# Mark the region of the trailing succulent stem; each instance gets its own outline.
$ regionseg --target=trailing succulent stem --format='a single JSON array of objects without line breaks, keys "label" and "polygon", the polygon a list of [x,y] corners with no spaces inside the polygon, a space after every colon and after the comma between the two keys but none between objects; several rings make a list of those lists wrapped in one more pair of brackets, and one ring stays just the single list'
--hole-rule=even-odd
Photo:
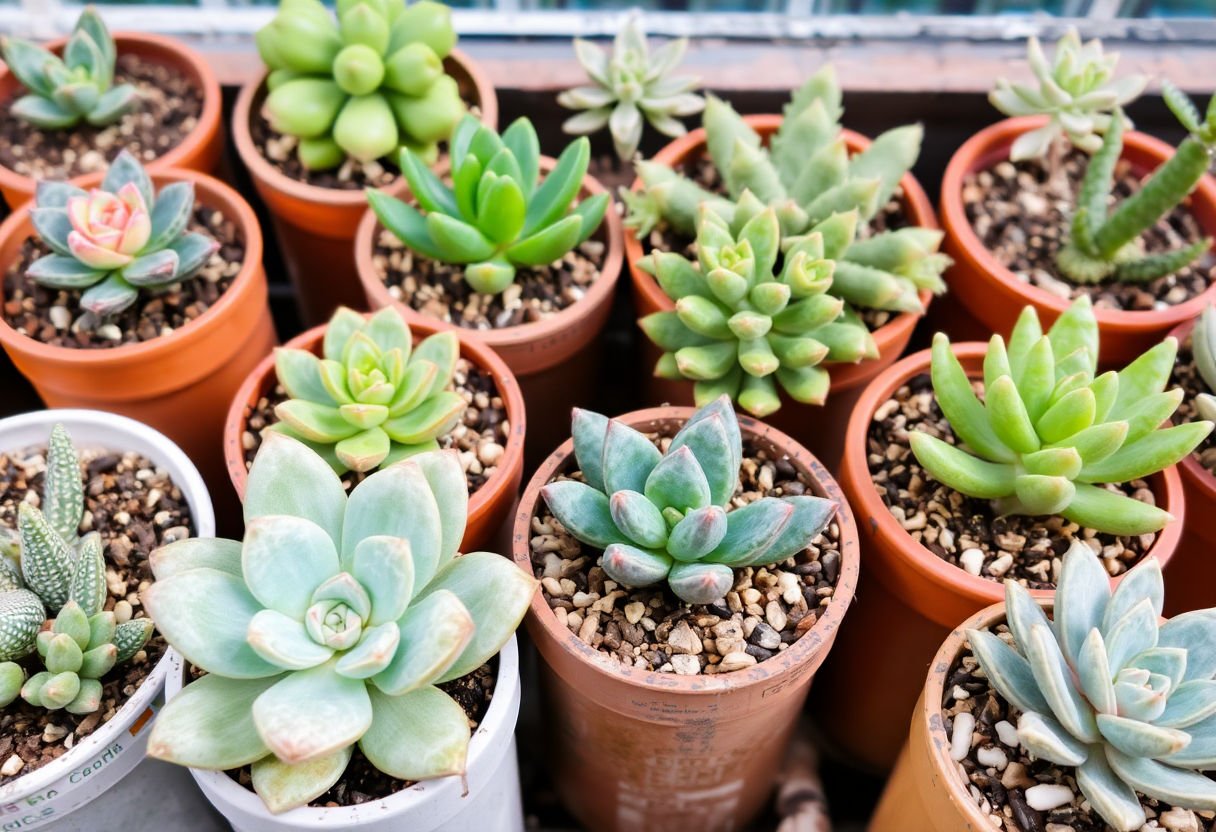
[{"label": "trailing succulent stem", "polygon": [[1191,338],[1191,345],[1194,364],[1208,392],[1199,394],[1196,399],[1196,407],[1201,418],[1211,421],[1216,421],[1216,395],[1212,395],[1216,388],[1216,310],[1209,304],[1203,311],[1193,327]]}]

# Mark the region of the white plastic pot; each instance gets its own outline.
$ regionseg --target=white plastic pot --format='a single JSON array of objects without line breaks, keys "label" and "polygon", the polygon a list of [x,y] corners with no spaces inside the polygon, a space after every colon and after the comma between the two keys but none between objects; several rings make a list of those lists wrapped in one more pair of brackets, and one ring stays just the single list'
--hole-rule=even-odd
[{"label": "white plastic pot", "polygon": [[[165,680],[172,662],[167,652],[138,690],[111,719],[56,760],[0,788],[0,829],[31,829],[59,819],[89,802],[118,782],[145,758],[147,739],[156,711],[164,704]],[[114,452],[137,452],[167,470],[174,483],[179,486],[190,508],[197,536],[215,536],[215,521],[211,501],[202,477],[185,453],[162,434],[130,418],[92,410],[60,409],[23,414],[0,420],[0,450],[15,451],[47,443],[53,425],[60,422],[69,430],[77,449],[99,448]]]},{"label": "white plastic pot", "polygon": [[[514,731],[519,709],[521,692],[517,642],[513,636],[499,654],[496,687],[486,714],[471,739],[465,782],[454,776],[420,783],[384,799],[352,806],[329,808],[302,807],[277,815],[270,814],[258,796],[222,772],[191,769],[194,778],[213,805],[231,823],[235,832],[282,832],[302,830],[356,830],[366,832],[523,832],[524,826]],[[180,664],[173,669],[166,684],[169,700],[182,688],[183,669]]]}]

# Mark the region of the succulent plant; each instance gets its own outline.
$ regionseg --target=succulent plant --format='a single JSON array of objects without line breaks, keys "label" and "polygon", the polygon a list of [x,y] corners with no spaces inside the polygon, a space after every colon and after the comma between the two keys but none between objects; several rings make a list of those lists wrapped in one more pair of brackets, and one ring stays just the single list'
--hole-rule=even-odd
[{"label": "succulent plant", "polygon": [[1114,171],[1122,151],[1122,124],[1112,124],[1098,152],[1091,159],[1080,187],[1068,241],[1057,254],[1057,265],[1066,276],[1079,283],[1095,283],[1108,278],[1126,282],[1145,282],[1175,273],[1197,260],[1212,247],[1212,239],[1207,237],[1182,248],[1146,255],[1138,238],[1183,201],[1205,175],[1216,152],[1216,96],[1212,97],[1205,118],[1201,117],[1187,96],[1167,81],[1163,83],[1164,99],[1189,133],[1170,158],[1159,167],[1137,192],[1125,199],[1109,215],[1107,209]]},{"label": "succulent plant", "polygon": [[1104,54],[1101,42],[1096,38],[1083,45],[1076,30],[1070,27],[1057,44],[1053,61],[1048,61],[1037,38],[1031,35],[1027,44],[1027,60],[1035,76],[1037,87],[1011,83],[1004,78],[998,79],[989,99],[993,106],[1008,116],[1047,115],[1050,119],[1045,126],[1021,134],[1012,146],[1010,156],[1013,161],[1045,156],[1063,140],[1088,153],[1095,153],[1102,145],[1102,137],[1116,121],[1121,127],[1131,125],[1119,108],[1138,97],[1145,87],[1147,79],[1139,74],[1115,79],[1114,74],[1119,57],[1117,53]]},{"label": "succulent plant", "polygon": [[1191,611],[1160,624],[1164,592],[1161,566],[1151,557],[1130,570],[1112,593],[1108,575],[1094,551],[1078,540],[1064,555],[1051,621],[1023,586],[1014,581],[1005,581],[1005,607],[1013,645],[987,630],[967,631],[973,653],[998,693],[1019,712],[1017,738],[1034,757],[1074,769],[1077,785],[1091,806],[1116,832],[1131,832],[1142,828],[1147,820],[1137,792],[1176,807],[1204,811],[1216,810],[1216,782],[1198,772],[1216,769],[1216,610]]},{"label": "succulent plant", "polygon": [[87,6],[80,15],[61,57],[30,41],[12,37],[0,38],[0,56],[28,93],[13,103],[10,110],[13,115],[43,129],[53,130],[74,127],[82,121],[95,126],[105,126],[115,122],[138,105],[140,95],[130,83],[113,86],[116,56],[115,44],[107,28],[95,9]]},{"label": "succulent plant", "polygon": [[631,159],[637,151],[645,121],[666,136],[677,137],[686,134],[686,126],[678,119],[701,112],[705,105],[704,99],[691,92],[700,80],[693,77],[668,75],[681,61],[687,46],[687,38],[671,40],[651,54],[638,15],[635,11],[614,39],[611,55],[588,41],[576,38],[574,44],[576,55],[592,83],[563,91],[558,98],[559,104],[569,109],[582,111],[563,122],[563,131],[574,135],[591,134],[608,125],[617,155],[624,160]]},{"label": "succulent plant", "polygon": [[1085,527],[1118,535],[1138,535],[1158,531],[1172,518],[1165,510],[1101,487],[1149,476],[1184,458],[1211,432],[1212,422],[1201,421],[1159,429],[1176,409],[1184,393],[1179,389],[1165,391],[1177,350],[1176,340],[1168,337],[1121,370],[1096,375],[1098,328],[1088,296],[1081,296],[1057,320],[1045,336],[1033,307],[1024,308],[1007,343],[998,334],[992,337],[984,361],[984,402],[979,401],[945,334],[938,333],[933,340],[931,373],[935,397],[956,438],[968,451],[923,432],[909,433],[911,448],[920,464],[938,481],[973,498],[994,500],[1001,514],[1060,515]]},{"label": "succulent plant", "polygon": [[1210,303],[1201,313],[1192,331],[1192,354],[1194,363],[1202,381],[1207,387],[1208,392],[1199,394],[1196,399],[1196,407],[1201,418],[1216,422],[1216,397],[1212,391],[1216,391],[1216,311]]},{"label": "succulent plant", "polygon": [[724,396],[697,411],[677,433],[664,454],[643,434],[618,421],[584,410],[574,410],[572,430],[575,456],[584,481],[569,479],[550,482],[541,493],[556,519],[579,541],[604,550],[600,564],[608,576],[626,587],[643,587],[666,581],[673,594],[689,604],[706,604],[722,599],[734,585],[734,568],[779,563],[809,546],[834,515],[836,503],[812,496],[765,497],[735,509],[730,504],[738,485],[743,446],[738,424],[729,399]]},{"label": "succulent plant", "polygon": [[606,192],[592,196],[569,208],[579,194],[589,161],[589,144],[586,138],[577,139],[564,149],[551,172],[539,181],[539,145],[535,129],[526,117],[519,118],[501,135],[467,115],[456,128],[451,139],[452,188],[439,179],[413,151],[407,148],[401,153],[401,166],[413,196],[426,213],[377,189],[367,189],[368,201],[382,224],[408,247],[423,256],[450,264],[466,264],[464,278],[475,291],[492,294],[501,292],[514,281],[517,267],[537,267],[551,264],[591,236],[600,225],[610,198]]},{"label": "succulent plant", "polygon": [[923,131],[919,125],[896,128],[881,135],[866,150],[850,158],[839,120],[842,113],[841,93],[831,66],[825,66],[794,94],[784,111],[784,119],[767,150],[760,136],[726,102],[709,95],[703,117],[709,156],[722,178],[728,196],[712,193],[669,167],[649,161],[635,165],[644,188],[639,192],[621,191],[629,211],[625,223],[643,237],[661,221],[679,233],[693,237],[701,205],[707,205],[731,225],[744,191],[775,209],[784,237],[799,236],[836,215],[855,211],[854,236],[842,242],[831,293],[856,306],[895,311],[923,311],[917,294],[926,288],[940,294],[946,287],[940,276],[952,261],[938,251],[943,234],[934,229],[910,228],[870,235],[860,231],[889,200],[918,155]]},{"label": "succulent plant", "polygon": [[275,350],[276,375],[290,398],[274,408],[279,421],[267,428],[300,440],[322,456],[339,474],[349,470],[365,472],[427,450],[438,450],[437,439],[458,424],[467,406],[463,398],[450,389],[460,347],[454,332],[435,333],[414,346],[409,327],[395,308],[384,308],[368,318],[348,308],[340,306],[327,325],[320,359],[308,350],[281,348]]},{"label": "succulent plant", "polygon": [[100,187],[87,191],[64,182],[39,181],[30,217],[36,233],[51,251],[31,264],[26,274],[37,283],[50,289],[83,291],[79,301],[92,324],[123,311],[136,301],[141,289],[160,290],[193,277],[219,248],[217,241],[202,233],[186,231],[195,204],[193,182],[173,182],[155,193],[150,177],[137,160],[125,150],[112,162]]},{"label": "succulent plant", "polygon": [[323,170],[339,166],[348,157],[365,162],[395,154],[399,147],[409,147],[432,161],[438,156],[437,143],[447,137],[465,110],[456,81],[444,73],[443,62],[457,42],[448,6],[425,0],[406,6],[404,0],[338,0],[337,21],[319,0],[282,0],[275,18],[255,35],[261,57],[270,71],[262,113],[274,130],[299,138],[297,157],[307,170]]},{"label": "succulent plant", "polygon": [[[705,405],[723,394],[737,401],[742,408],[761,418],[780,408],[779,387],[796,401],[820,405],[825,399],[830,381],[828,371],[818,365],[824,360],[851,361],[877,357],[877,347],[867,327],[837,298],[828,293],[838,257],[853,233],[857,212],[835,214],[804,235],[782,241],[776,212],[745,192],[734,214],[732,227],[708,206],[702,207],[697,238],[697,263],[675,253],[656,251],[640,263],[676,303],[676,310],[653,313],[639,320],[643,330],[664,352],[654,372],[662,378],[693,380],[696,404]],[[785,246],[781,270],[773,272]]]},{"label": "succulent plant", "polygon": [[156,580],[143,597],[168,642],[205,675],[187,685],[160,713],[147,745],[150,756],[201,769],[226,770],[252,764],[252,786],[273,813],[304,805],[329,789],[341,776],[356,744],[375,767],[396,779],[421,780],[464,773],[470,732],[465,710],[436,685],[474,672],[498,652],[519,624],[538,582],[506,559],[490,553],[456,554],[465,529],[468,497],[464,474],[454,451],[426,452],[375,472],[347,493],[333,468],[304,445],[283,435],[269,434],[250,470],[244,506],[245,540],[187,539],[156,550],[151,561]]}]

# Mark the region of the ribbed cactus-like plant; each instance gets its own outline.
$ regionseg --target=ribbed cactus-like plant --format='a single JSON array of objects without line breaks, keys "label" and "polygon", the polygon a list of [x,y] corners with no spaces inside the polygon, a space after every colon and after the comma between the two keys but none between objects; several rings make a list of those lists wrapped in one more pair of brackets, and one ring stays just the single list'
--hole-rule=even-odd
[{"label": "ribbed cactus-like plant", "polygon": [[467,515],[467,484],[455,451],[427,452],[373,473],[348,493],[331,467],[302,443],[270,433],[256,456],[245,491],[245,540],[187,539],[156,550],[151,559],[156,579],[143,598],[167,641],[206,675],[192,682],[160,712],[147,746],[150,756],[201,769],[226,770],[252,764],[252,786],[273,813],[306,804],[325,792],[342,776],[355,744],[378,770],[404,781],[463,774],[471,735],[465,710],[436,685],[476,671],[503,647],[523,617],[538,581],[501,556],[483,552],[457,555]]},{"label": "ribbed cactus-like plant", "polygon": [[911,448],[920,464],[938,481],[971,497],[994,500],[1001,514],[1060,515],[1085,527],[1120,535],[1138,535],[1158,531],[1172,518],[1165,510],[1100,487],[1146,477],[1183,459],[1212,431],[1212,422],[1199,421],[1161,429],[1182,400],[1182,389],[1166,390],[1178,345],[1169,337],[1121,370],[1097,374],[1098,328],[1088,296],[1082,296],[1067,309],[1044,336],[1034,307],[1025,307],[1007,343],[999,334],[992,337],[984,361],[984,399],[981,403],[944,333],[934,336],[931,373],[935,398],[962,448],[920,431],[909,433]]},{"label": "ribbed cactus-like plant", "polygon": [[409,327],[396,309],[386,307],[369,318],[342,306],[332,316],[326,328],[321,358],[306,350],[282,348],[275,349],[276,376],[290,398],[276,406],[275,414],[280,421],[267,428],[305,442],[340,474],[349,470],[365,472],[427,450],[438,450],[437,439],[458,424],[467,404],[451,387],[460,347],[458,337],[452,332],[435,333],[414,346]]},{"label": "ribbed cactus-like plant", "polygon": [[1196,399],[1196,407],[1201,418],[1216,422],[1216,365],[1216,309],[1210,305],[1205,308],[1196,322],[1192,331],[1191,342],[1193,361],[1202,381],[1207,387],[1208,392],[1199,394]]},{"label": "ribbed cactus-like plant", "polygon": [[1146,816],[1137,792],[1172,806],[1201,811],[1216,810],[1216,782],[1200,773],[1216,768],[1216,610],[1191,611],[1160,624],[1164,594],[1161,566],[1153,557],[1132,568],[1112,593],[1107,573],[1093,550],[1078,540],[1064,555],[1051,621],[1023,586],[1015,581],[1005,582],[1005,607],[1012,645],[990,631],[968,630],[972,651],[996,691],[1018,711],[1017,739],[1034,757],[1072,769],[1079,789],[1095,812],[1117,832],[1133,832],[1145,826]]},{"label": "ribbed cactus-like plant", "polygon": [[575,410],[572,429],[576,461],[585,481],[559,480],[546,484],[541,493],[554,516],[577,540],[604,550],[600,564],[608,576],[627,587],[642,587],[665,581],[675,595],[688,604],[706,604],[722,599],[734,584],[734,568],[779,563],[809,546],[835,514],[836,503],[813,496],[764,497],[737,509],[729,505],[737,488],[743,451],[739,426],[729,399],[725,396],[698,410],[674,437],[664,455],[646,436],[621,422],[585,410]]}]

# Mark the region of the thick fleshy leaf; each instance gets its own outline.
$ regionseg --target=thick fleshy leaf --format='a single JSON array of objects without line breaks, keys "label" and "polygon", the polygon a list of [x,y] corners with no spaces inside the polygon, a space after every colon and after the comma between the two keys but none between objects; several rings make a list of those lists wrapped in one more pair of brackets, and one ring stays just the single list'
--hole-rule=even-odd
[{"label": "thick fleshy leaf", "polygon": [[613,543],[626,543],[627,539],[616,526],[613,520],[608,497],[603,493],[585,484],[572,480],[563,480],[550,483],[543,488],[541,492],[550,510],[561,524],[580,541],[602,549]]},{"label": "thick fleshy leaf", "polygon": [[1157,614],[1150,600],[1143,599],[1137,603],[1105,633],[1104,637],[1111,669],[1117,673],[1135,656],[1156,646],[1158,637]]},{"label": "thick fleshy leaf", "polygon": [[364,539],[356,546],[352,561],[352,574],[366,590],[371,600],[371,613],[367,624],[374,626],[397,620],[405,611],[413,594],[414,582],[413,564],[408,541],[403,539],[385,536],[373,536]]},{"label": "thick fleshy leaf", "polygon": [[1133,757],[1108,746],[1105,752],[1111,767],[1121,780],[1139,792],[1162,801],[1170,805],[1190,807],[1197,810],[1216,810],[1216,782],[1196,772],[1183,770],[1148,759]]},{"label": "thick fleshy leaf", "polygon": [[1155,724],[1165,727],[1184,728],[1206,719],[1216,713],[1216,680],[1194,680],[1183,684],[1171,691],[1168,703],[1163,713],[1155,720]]},{"label": "thick fleshy leaf", "polygon": [[416,594],[430,580],[438,565],[443,541],[443,527],[440,508],[420,467],[408,459],[372,474],[352,490],[347,506],[341,549],[343,563],[348,565],[359,543],[367,537],[382,535],[408,540],[414,567],[414,590]]},{"label": "thick fleshy leaf", "polygon": [[278,814],[309,803],[329,790],[339,779],[346,769],[352,754],[353,745],[319,758],[296,764],[287,764],[270,755],[254,763],[251,770],[252,787],[272,814]]},{"label": "thick fleshy leaf", "polygon": [[1086,798],[1102,818],[1119,830],[1129,832],[1140,829],[1146,821],[1145,812],[1135,791],[1120,778],[1109,766],[1104,751],[1093,753],[1076,771],[1077,784]]},{"label": "thick fleshy leaf", "polygon": [[664,553],[644,550],[628,544],[614,543],[605,549],[601,562],[601,566],[609,577],[627,587],[635,587],[648,586],[666,578],[674,563],[671,557]]},{"label": "thick fleshy leaf", "polygon": [[[338,476],[327,462],[300,442],[283,435],[272,432],[263,435],[263,441],[249,473],[244,500],[244,519],[247,524],[258,517],[273,515],[288,515],[307,519],[323,528],[335,544],[342,540],[343,524],[347,501],[346,492]],[[300,483],[309,483],[308,489],[299,487]]]},{"label": "thick fleshy leaf", "polygon": [[725,412],[715,403],[708,407],[716,407],[716,411],[705,418],[685,425],[672,440],[668,453],[686,446],[690,449],[704,473],[710,488],[710,501],[716,505],[725,505],[730,499],[738,485],[738,473],[741,450],[733,446],[732,441],[738,442],[737,425],[734,432],[729,431],[725,423],[735,418],[732,410],[728,408]]},{"label": "thick fleshy leaf", "polygon": [[338,573],[340,568],[338,555],[333,542],[323,528],[304,518],[281,515],[256,518],[248,523],[242,549],[242,568],[245,581],[251,594],[265,607],[279,611],[292,620],[301,622],[318,586]]},{"label": "thick fleshy leaf", "polygon": [[1043,624],[1037,624],[1032,627],[1026,640],[1019,639],[1019,645],[1026,653],[1036,680],[1044,697],[1051,706],[1051,711],[1071,735],[1085,742],[1098,742],[1099,735],[1091,708],[1077,691],[1072,679],[1070,670],[1049,627]]},{"label": "thick fleshy leaf", "polygon": [[712,505],[707,507],[689,512],[673,527],[666,543],[667,553],[677,560],[687,562],[699,560],[715,549],[726,535],[728,524],[727,514],[719,505]]},{"label": "thick fleshy leaf", "polygon": [[981,459],[926,433],[915,431],[909,434],[910,445],[918,461],[935,479],[950,487],[967,495],[981,499],[996,499],[1015,493],[1015,472],[1013,466]]},{"label": "thick fleshy leaf", "polygon": [[1065,656],[1071,664],[1076,665],[1081,647],[1091,630],[1101,627],[1111,593],[1109,586],[1109,576],[1090,547],[1078,541],[1073,543],[1063,558],[1062,569],[1057,585],[1056,599],[1053,616],[1053,627]]},{"label": "thick fleshy leaf", "polygon": [[572,434],[576,460],[587,484],[600,492],[605,490],[603,462],[603,452],[609,421],[605,416],[585,409],[575,408],[572,415]]},{"label": "thick fleshy leaf", "polygon": [[56,289],[84,289],[97,283],[108,273],[103,269],[99,269],[81,262],[74,255],[48,254],[35,261],[27,270],[27,275],[33,280],[41,285]]},{"label": "thick fleshy leaf", "polygon": [[1185,749],[1164,759],[1163,762],[1181,767],[1205,771],[1216,770],[1216,716],[1211,716],[1204,720],[1184,728],[1191,740]]},{"label": "thick fleshy leaf", "polygon": [[763,498],[727,513],[727,532],[719,544],[704,560],[723,564],[732,567],[753,562],[768,549],[781,534],[795,513],[795,506],[787,501],[774,498]]},{"label": "thick fleshy leaf", "polygon": [[262,658],[278,667],[288,670],[302,670],[325,663],[333,654],[333,649],[319,644],[311,638],[300,618],[288,616],[274,609],[264,609],[255,614],[250,622],[247,637],[250,647]]},{"label": "thick fleshy leaf", "polygon": [[446,694],[434,687],[424,687],[401,696],[387,696],[375,688],[369,689],[373,714],[372,724],[359,742],[360,749],[377,769],[399,779],[424,780],[462,773],[465,769],[470,732],[468,720],[462,708]]},{"label": "thick fleshy leaf", "polygon": [[330,663],[317,667],[289,674],[255,700],[252,709],[254,722],[258,733],[269,748],[282,762],[295,763],[316,759],[331,754],[357,742],[372,723],[372,710],[365,683],[361,680],[349,679],[335,673]]},{"label": "thick fleshy leaf", "polygon": [[174,281],[183,281],[193,276],[208,263],[210,259],[220,248],[220,243],[202,233],[192,232],[183,235],[169,244],[168,250],[174,251],[178,259],[178,264],[174,277]]},{"label": "thick fleshy leaf", "polygon": [[1048,760],[1059,765],[1075,767],[1081,765],[1089,755],[1089,748],[1070,734],[1061,724],[1042,713],[1034,712],[1027,712],[1022,714],[1018,722],[1017,732],[1018,739],[1034,757]]},{"label": "thick fleshy leaf", "polygon": [[970,630],[968,636],[973,652],[993,684],[1005,699],[1025,713],[1046,713],[1051,709],[1039,690],[1028,661],[998,637],[988,631]]},{"label": "thick fleshy leaf", "polygon": [[197,568],[209,568],[228,573],[237,577],[242,577],[241,560],[241,545],[238,541],[216,538],[187,538],[163,546],[153,551],[148,559],[157,581]]},{"label": "thick fleshy leaf", "polygon": [[386,669],[397,654],[401,638],[401,634],[396,622],[389,621],[383,624],[365,629],[357,645],[346,651],[336,662],[335,671],[341,675],[355,679],[367,679]]},{"label": "thick fleshy leaf", "polygon": [[156,251],[162,249],[181,236],[187,227],[194,207],[194,182],[185,181],[169,183],[158,193],[150,215],[150,235],[145,245],[145,251]]},{"label": "thick fleshy leaf", "polygon": [[429,397],[411,411],[385,421],[381,427],[394,441],[405,444],[416,444],[438,438],[451,430],[459,421],[467,406],[463,398],[453,391],[442,391]]},{"label": "thick fleshy leaf", "polygon": [[835,515],[839,507],[835,501],[811,496],[800,495],[780,498],[793,506],[794,512],[787,523],[767,549],[759,552],[747,565],[756,565],[779,562],[795,555],[810,545],[821,533]]},{"label": "thick fleshy leaf", "polygon": [[1092,528],[1119,535],[1139,535],[1157,531],[1164,527],[1172,518],[1169,513],[1159,508],[1100,487],[1077,482],[1074,497],[1068,508],[1061,512],[1062,516],[1077,523],[1083,527]]},{"label": "thick fleshy leaf", "polygon": [[607,426],[603,446],[602,468],[605,492],[612,493],[623,490],[644,492],[647,479],[663,458],[661,452],[641,433],[616,420],[610,420]]},{"label": "thick fleshy leaf", "polygon": [[1184,681],[1213,679],[1216,675],[1216,610],[1199,610],[1178,615],[1163,624],[1158,631],[1157,646],[1161,648],[1181,648],[1187,650],[1187,656]]},{"label": "thick fleshy leaf", "polygon": [[1100,632],[1096,629],[1092,629],[1083,641],[1078,653],[1075,665],[1081,690],[1097,712],[1111,714],[1118,713],[1118,703],[1115,689],[1112,683],[1113,676],[1105,645]]},{"label": "thick fleshy leaf", "polygon": [[321,381],[320,360],[310,352],[298,349],[276,348],[274,352],[276,376],[290,397],[301,398],[333,406],[337,403]]},{"label": "thick fleshy leaf", "polygon": [[453,665],[471,641],[476,629],[476,622],[457,596],[447,590],[437,590],[416,601],[396,625],[400,639],[399,646],[393,658],[372,680],[378,689],[391,696],[399,696],[435,682]]},{"label": "thick fleshy leaf", "polygon": [[675,563],[668,574],[668,583],[673,593],[688,604],[710,604],[722,599],[734,584],[734,572],[730,567],[715,563]]},{"label": "thick fleshy leaf", "polygon": [[1174,729],[1161,727],[1121,716],[1109,714],[1097,714],[1097,725],[1102,735],[1110,745],[1129,755],[1139,757],[1164,757],[1182,750],[1191,740],[1185,732]]},{"label": "thick fleshy leaf", "polygon": [[256,698],[282,679],[281,675],[252,680],[229,679],[215,674],[208,674],[186,685],[158,714],[148,741],[148,756],[180,765],[209,770],[228,770],[252,763],[270,753],[254,727],[251,708]]},{"label": "thick fleshy leaf", "polygon": [[[997,438],[988,422],[985,409],[976,397],[969,379],[951,348],[948,337],[939,333],[933,340],[931,372],[933,386],[938,403],[957,436],[967,445],[988,460],[999,462],[1014,462],[1014,453]],[[973,495],[985,499],[987,495]]]},{"label": "thick fleshy leaf", "polygon": [[1164,579],[1159,561],[1155,557],[1143,560],[1125,574],[1111,595],[1100,624],[1104,635],[1109,635],[1117,623],[1121,620],[1140,602],[1147,599],[1156,617],[1162,614],[1164,602]]},{"label": "thick fleshy leaf", "polygon": [[[684,446],[664,456],[646,478],[642,491],[648,499],[661,509],[670,507],[682,512],[707,506],[711,499],[710,485],[690,447]],[[610,443],[606,448],[606,454],[611,451]],[[610,427],[609,440],[611,444],[612,431]]]},{"label": "thick fleshy leaf", "polygon": [[668,532],[667,524],[659,508],[640,492],[623,490],[613,493],[609,500],[609,507],[615,526],[632,541],[643,548],[662,548],[667,544]]}]

